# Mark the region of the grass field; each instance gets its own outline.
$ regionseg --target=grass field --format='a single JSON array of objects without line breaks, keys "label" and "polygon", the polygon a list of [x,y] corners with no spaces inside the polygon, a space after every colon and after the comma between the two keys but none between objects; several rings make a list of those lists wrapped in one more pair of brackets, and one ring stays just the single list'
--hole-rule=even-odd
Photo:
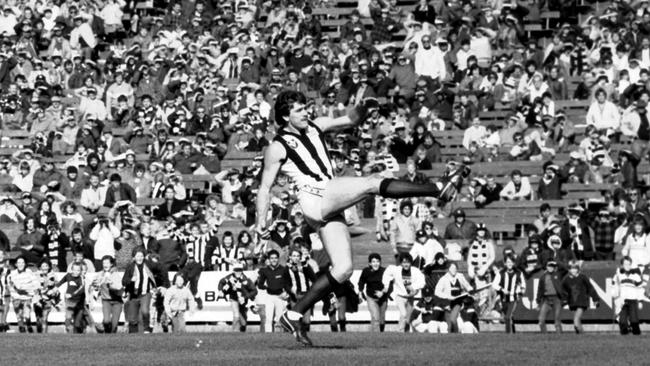
[{"label": "grass field", "polygon": [[[193,333],[179,336],[160,334],[130,336],[125,334],[106,336],[92,334],[76,336],[62,335],[31,335],[5,334],[0,342],[1,365],[184,365],[331,365],[338,366],[367,364],[400,366],[405,365],[571,365],[648,365],[648,337],[623,337],[613,333],[577,335],[572,334],[554,335],[527,334],[431,335],[387,333],[385,334],[351,333],[313,333],[313,339],[317,346],[310,349],[298,345],[286,334]],[[199,338],[203,342],[197,347]]]}]

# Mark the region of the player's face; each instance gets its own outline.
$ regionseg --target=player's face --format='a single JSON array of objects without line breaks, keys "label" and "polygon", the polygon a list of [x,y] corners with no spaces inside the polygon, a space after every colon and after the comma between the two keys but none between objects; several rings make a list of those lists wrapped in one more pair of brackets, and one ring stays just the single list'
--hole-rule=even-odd
[{"label": "player's face", "polygon": [[304,104],[297,102],[295,102],[292,107],[289,114],[289,124],[293,127],[297,129],[303,129],[307,128],[308,124],[308,114]]}]

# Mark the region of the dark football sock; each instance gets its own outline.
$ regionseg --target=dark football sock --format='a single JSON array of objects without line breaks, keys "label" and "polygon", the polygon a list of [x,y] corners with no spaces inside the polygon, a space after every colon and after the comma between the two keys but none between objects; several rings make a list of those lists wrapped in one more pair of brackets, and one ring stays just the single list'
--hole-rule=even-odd
[{"label": "dark football sock", "polygon": [[302,299],[292,308],[292,310],[301,314],[305,314],[310,309],[319,301],[321,300],[331,293],[334,289],[340,285],[338,281],[336,281],[328,271],[325,275],[319,276],[312,286]]},{"label": "dark football sock", "polygon": [[420,184],[407,181],[392,179],[383,179],[380,184],[379,195],[386,198],[392,198],[425,197],[438,197],[440,193],[440,189],[433,183]]}]

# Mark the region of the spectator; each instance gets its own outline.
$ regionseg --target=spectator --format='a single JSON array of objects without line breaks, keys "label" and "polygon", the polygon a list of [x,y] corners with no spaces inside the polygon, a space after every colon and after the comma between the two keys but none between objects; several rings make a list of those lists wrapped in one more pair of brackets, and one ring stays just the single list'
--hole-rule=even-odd
[{"label": "spectator", "polygon": [[399,256],[400,266],[390,266],[386,268],[382,278],[384,294],[388,293],[389,288],[392,282],[393,291],[400,315],[400,319],[398,325],[398,330],[408,332],[410,326],[407,322],[410,318],[413,307],[413,299],[424,286],[425,282],[424,277],[418,269],[412,266],[413,259],[408,253],[404,253]]},{"label": "spectator", "polygon": [[385,316],[388,300],[388,293],[391,291],[383,292],[383,276],[385,271],[385,267],[381,266],[381,256],[376,253],[371,253],[368,257],[369,264],[362,272],[359,278],[358,287],[360,296],[367,302],[371,318],[371,331],[376,332],[383,332],[385,329]]},{"label": "spectator", "polygon": [[175,284],[166,291],[164,297],[165,311],[172,324],[172,328],[175,333],[181,333],[185,332],[185,312],[194,312],[196,305],[193,295],[185,284],[184,277],[178,273],[174,276],[173,283]]},{"label": "spectator", "polygon": [[456,209],[452,214],[454,222],[448,224],[445,230],[444,239],[455,239],[468,240],[474,237],[476,233],[476,227],[475,223],[470,220],[466,220],[464,210],[460,209]]},{"label": "spectator", "polygon": [[120,315],[123,308],[123,296],[122,275],[116,271],[114,258],[110,256],[104,256],[102,259],[102,265],[101,269],[97,274],[92,284],[93,287],[98,290],[102,302],[103,322],[103,330],[105,334],[117,333]]},{"label": "spectator", "polygon": [[94,252],[95,268],[103,268],[102,261],[105,255],[115,258],[116,251],[115,240],[120,237],[120,231],[111,221],[104,217],[98,218],[89,235],[89,238],[95,242],[94,247]]},{"label": "spectator", "polygon": [[577,261],[571,261],[569,264],[569,274],[564,277],[562,281],[562,287],[565,294],[566,292],[566,300],[569,305],[569,309],[574,312],[573,322],[575,331],[579,334],[584,332],[582,325],[582,315],[590,306],[589,298],[591,298],[598,308],[599,298],[591,283],[589,278],[580,272],[580,263]]},{"label": "spectator", "polygon": [[410,251],[416,239],[416,230],[421,226],[419,219],[418,219],[412,215],[413,209],[412,202],[405,200],[400,203],[400,212],[391,223],[390,234],[389,236],[391,245],[395,254],[405,253]]},{"label": "spectator", "polygon": [[500,297],[502,305],[502,310],[504,318],[506,333],[515,333],[515,322],[513,317],[517,302],[521,296],[523,296],[526,290],[526,281],[522,273],[516,267],[516,260],[514,256],[510,254],[504,257],[504,268],[497,272],[492,283],[493,288],[497,291]]},{"label": "spectator", "polygon": [[241,264],[233,265],[233,272],[220,280],[218,288],[223,297],[227,299],[230,303],[233,315],[232,327],[233,331],[246,332],[247,321],[248,302],[254,300],[257,294],[257,289],[252,281],[243,274],[243,267]]},{"label": "spectator", "polygon": [[266,294],[260,293],[259,303],[263,305],[265,318],[264,331],[269,332],[274,332],[273,324],[278,321],[279,316],[283,313],[286,308],[289,297],[291,281],[286,267],[279,264],[279,254],[276,250],[272,250],[267,253],[268,259],[268,265],[259,269],[257,284],[258,289],[266,292]]},{"label": "spectator", "polygon": [[[287,266],[290,282],[290,287],[291,291],[289,292],[290,306],[292,306],[304,296],[316,279],[316,275],[308,263],[301,250],[297,249],[292,249],[289,254],[289,259]],[[311,312],[308,312],[303,321],[303,326],[309,331],[310,324]]]},{"label": "spectator", "polygon": [[631,332],[635,335],[640,335],[641,331],[639,325],[639,320],[638,312],[639,306],[638,302],[641,294],[643,280],[641,270],[633,266],[633,262],[630,257],[624,256],[621,260],[621,267],[617,269],[613,279],[616,289],[616,296],[614,297],[624,301],[618,315],[619,317],[619,327],[621,335],[625,335]]},{"label": "spectator", "polygon": [[510,175],[511,179],[501,191],[500,194],[501,198],[505,200],[527,200],[531,199],[532,193],[530,183],[527,177],[523,177],[521,171],[515,170]]},{"label": "spectator", "polygon": [[559,168],[557,165],[551,163],[549,164],[545,163],[544,174],[539,183],[537,191],[537,197],[541,200],[558,200],[562,198],[562,178],[558,176]]},{"label": "spectator", "polygon": [[429,237],[426,231],[422,230],[418,230],[415,235],[416,239],[413,246],[410,251],[410,255],[414,258],[414,266],[421,270],[425,267],[433,263],[435,258],[438,253],[444,253],[444,249],[440,242],[434,237]]},{"label": "spectator", "polygon": [[554,317],[555,329],[557,333],[562,333],[561,316],[562,304],[566,298],[566,294],[562,285],[562,278],[557,272],[557,263],[551,260],[547,262],[545,266],[546,270],[543,274],[538,283],[536,303],[540,310],[539,315],[539,325],[542,333],[546,333],[547,329],[546,324],[547,313],[552,309],[554,313]]},{"label": "spectator", "polygon": [[551,206],[547,203],[542,203],[539,209],[540,213],[537,219],[533,220],[533,224],[537,230],[537,232],[541,233],[550,228],[551,224],[557,221],[556,216],[552,214]]},{"label": "spectator", "polygon": [[458,273],[458,269],[456,263],[450,263],[446,274],[440,278],[436,285],[434,295],[449,303],[448,313],[446,316],[449,332],[455,333],[459,332],[457,321],[462,307],[462,299],[464,293],[470,291],[472,287],[461,273]]},{"label": "spectator", "polygon": [[71,271],[64,276],[56,285],[57,288],[66,283],[65,304],[65,325],[67,333],[83,333],[84,326],[81,325],[84,313],[86,298],[86,290],[82,274],[82,266],[79,264],[75,264],[71,266]]},{"label": "spectator", "polygon": [[648,265],[650,262],[650,251],[648,245],[648,237],[646,233],[646,223],[641,217],[635,217],[632,222],[631,229],[623,243],[622,255],[625,257],[629,257],[631,262],[634,267],[640,267]]}]

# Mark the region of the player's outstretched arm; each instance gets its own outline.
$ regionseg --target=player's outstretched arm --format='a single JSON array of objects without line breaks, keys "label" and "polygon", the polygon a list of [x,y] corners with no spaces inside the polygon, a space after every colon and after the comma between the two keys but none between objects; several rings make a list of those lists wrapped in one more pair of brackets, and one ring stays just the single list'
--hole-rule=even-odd
[{"label": "player's outstretched arm", "polygon": [[374,110],[379,110],[379,102],[374,98],[368,98],[363,100],[360,104],[349,109],[346,116],[336,118],[324,117],[320,117],[314,120],[314,122],[321,130],[326,131],[340,129],[344,129],[353,126],[366,119],[367,116]]},{"label": "player's outstretched arm", "polygon": [[270,190],[273,185],[286,153],[283,147],[277,142],[272,142],[265,152],[264,159],[264,167],[256,201],[257,226],[256,227],[258,234],[265,232],[267,227],[267,218],[270,200]]}]

